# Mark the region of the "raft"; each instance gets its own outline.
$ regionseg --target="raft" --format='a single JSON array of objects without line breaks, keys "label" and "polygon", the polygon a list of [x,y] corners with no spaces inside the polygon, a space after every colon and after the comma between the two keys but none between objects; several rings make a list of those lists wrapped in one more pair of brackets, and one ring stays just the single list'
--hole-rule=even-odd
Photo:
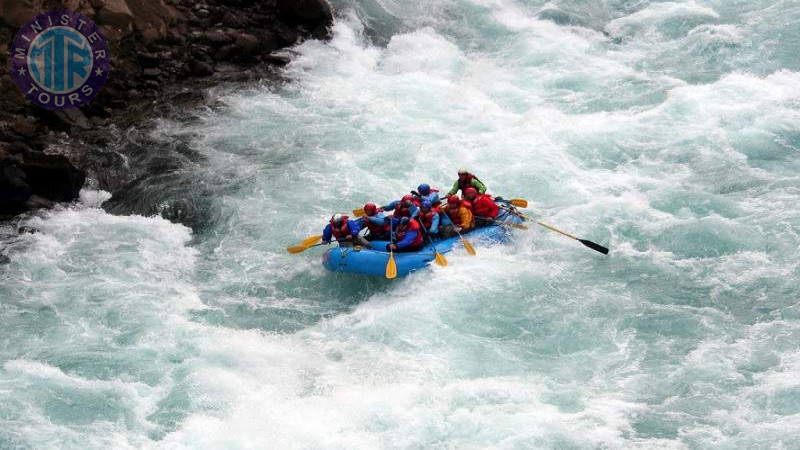
[{"label": "raft", "polygon": [[[346,247],[334,247],[327,250],[322,257],[323,266],[330,271],[368,275],[384,277],[389,256],[385,249],[389,241],[372,241],[373,249]],[[402,277],[426,267],[434,261],[435,255],[433,247],[429,244],[415,252],[394,253],[398,277]],[[492,224],[463,233],[464,238],[475,244],[489,244],[504,243],[508,241],[511,235],[511,228],[500,224]],[[432,240],[439,253],[446,254],[461,245],[460,238],[456,236],[451,238]],[[503,209],[496,219],[500,222],[513,223],[520,223],[524,220]],[[507,203],[497,203],[503,207],[507,207]]]}]

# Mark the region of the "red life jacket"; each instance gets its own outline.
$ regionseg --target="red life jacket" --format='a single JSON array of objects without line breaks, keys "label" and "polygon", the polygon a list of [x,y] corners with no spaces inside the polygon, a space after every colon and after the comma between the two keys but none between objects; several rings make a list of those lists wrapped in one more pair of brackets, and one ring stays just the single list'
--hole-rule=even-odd
[{"label": "red life jacket", "polygon": [[473,204],[473,212],[477,217],[490,218],[496,217],[499,213],[499,207],[494,202],[491,196],[485,194],[476,196],[472,202]]},{"label": "red life jacket", "polygon": [[[370,234],[374,236],[377,235],[382,235],[387,232],[391,230],[391,225],[386,221],[381,225],[377,225],[370,221],[367,215],[364,220],[368,229]],[[382,212],[383,210],[381,207],[377,212]]]},{"label": "red life jacket", "polygon": [[466,188],[472,187],[472,181],[475,177],[474,175],[470,173],[463,180],[460,178],[458,179],[459,187],[462,193],[463,193]]},{"label": "red life jacket", "polygon": [[393,216],[396,217],[400,218],[405,217],[411,217],[411,213],[410,208],[402,203],[400,203],[395,207]]},{"label": "red life jacket", "polygon": [[340,228],[337,228],[332,219],[330,222],[331,230],[333,236],[338,240],[347,236],[350,235],[350,231],[348,223],[349,216],[342,216],[342,224]]},{"label": "red life jacket", "polygon": [[420,225],[416,219],[411,219],[407,228],[400,230],[399,228],[395,230],[395,234],[396,242],[402,241],[408,229],[417,231],[417,235],[410,245],[410,247],[416,247],[422,244],[423,238]]},{"label": "red life jacket", "polygon": [[426,213],[420,211],[418,218],[427,231],[429,230],[432,224],[432,220],[434,216],[439,214],[438,208],[435,208]]}]

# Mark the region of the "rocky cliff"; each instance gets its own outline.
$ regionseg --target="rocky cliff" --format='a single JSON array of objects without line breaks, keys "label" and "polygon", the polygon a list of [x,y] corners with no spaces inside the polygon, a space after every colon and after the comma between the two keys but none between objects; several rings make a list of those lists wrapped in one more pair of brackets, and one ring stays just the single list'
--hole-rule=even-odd
[{"label": "rocky cliff", "polygon": [[[289,61],[280,50],[308,38],[326,39],[333,20],[333,10],[327,0],[199,0],[0,0],[0,216],[7,216],[33,208],[75,199],[87,176],[99,181],[99,187],[113,191],[123,185],[117,178],[103,173],[116,164],[113,157],[92,150],[110,143],[109,127],[130,128],[165,109],[189,108],[202,100],[201,89],[222,82],[252,80],[267,77]],[[69,10],[78,12],[97,23],[108,42],[112,53],[112,69],[105,87],[89,104],[77,109],[54,112],[34,106],[18,90],[9,73],[9,47],[19,28],[36,15],[47,10]]]}]

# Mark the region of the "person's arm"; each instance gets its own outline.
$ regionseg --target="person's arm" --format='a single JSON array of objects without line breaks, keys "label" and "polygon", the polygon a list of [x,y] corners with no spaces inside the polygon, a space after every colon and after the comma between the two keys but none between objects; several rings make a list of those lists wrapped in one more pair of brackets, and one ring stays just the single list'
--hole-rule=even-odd
[{"label": "person's arm", "polygon": [[453,185],[453,186],[449,192],[448,191],[448,195],[454,195],[458,192],[459,188],[459,182],[460,181],[456,180]]},{"label": "person's arm", "polygon": [[478,192],[481,195],[485,193],[487,189],[485,185],[479,180],[477,178],[473,178],[471,182],[472,187],[474,187]]},{"label": "person's arm", "polygon": [[438,229],[440,221],[439,214],[434,214],[432,218],[431,225],[430,229],[427,231],[432,234],[438,234]]},{"label": "person's arm", "polygon": [[411,216],[411,218],[417,218],[419,214],[420,210],[419,208],[414,205],[411,205],[409,208]]},{"label": "person's arm", "polygon": [[326,243],[330,242],[332,237],[332,232],[330,224],[326,225],[323,231],[323,234],[322,241]]},{"label": "person's arm", "polygon": [[432,192],[429,196],[429,201],[433,204],[434,204],[440,201],[440,198],[438,192]]},{"label": "person's arm", "polygon": [[442,224],[446,226],[450,225],[454,225],[454,224],[451,219],[447,213],[443,211],[442,214]]},{"label": "person's arm", "polygon": [[357,236],[361,229],[361,226],[359,222],[360,221],[348,220],[348,227],[352,236]]},{"label": "person's arm", "polygon": [[407,247],[415,240],[419,232],[415,230],[408,229],[405,234],[402,240],[396,243],[398,249]]},{"label": "person's arm", "polygon": [[473,217],[472,213],[469,209],[465,207],[460,207],[459,212],[461,218],[462,228],[466,230],[471,228],[472,226]]}]

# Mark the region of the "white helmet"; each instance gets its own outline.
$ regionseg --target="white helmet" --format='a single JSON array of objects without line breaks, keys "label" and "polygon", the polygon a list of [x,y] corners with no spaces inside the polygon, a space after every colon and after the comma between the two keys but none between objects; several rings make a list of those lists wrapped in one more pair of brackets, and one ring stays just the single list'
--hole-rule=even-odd
[{"label": "white helmet", "polygon": [[334,224],[338,224],[337,225],[342,223],[343,216],[342,215],[337,213],[332,216],[331,220]]},{"label": "white helmet", "polygon": [[458,174],[466,174],[470,172],[465,168],[459,168],[458,170]]}]

